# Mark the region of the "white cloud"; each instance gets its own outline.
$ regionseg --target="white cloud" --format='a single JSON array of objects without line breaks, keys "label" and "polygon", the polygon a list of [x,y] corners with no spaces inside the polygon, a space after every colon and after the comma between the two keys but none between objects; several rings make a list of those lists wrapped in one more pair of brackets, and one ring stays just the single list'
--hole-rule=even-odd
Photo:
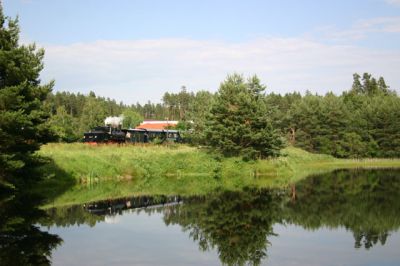
[{"label": "white cloud", "polygon": [[322,94],[330,90],[340,92],[351,87],[353,72],[369,72],[377,76],[384,76],[388,84],[396,88],[400,87],[400,78],[397,73],[400,66],[400,51],[382,51],[351,46],[327,45],[314,41],[298,38],[267,38],[237,43],[217,41],[202,41],[187,39],[170,39],[127,41],[100,41],[67,45],[44,45],[46,51],[45,66],[42,76],[43,80],[56,79],[56,90],[64,90],[86,92],[93,90],[99,95],[122,100],[126,103],[144,102],[148,100],[159,101],[165,91],[178,91],[181,86],[186,85],[189,90],[209,89],[215,91],[228,73],[238,72],[246,75],[257,74],[268,87],[268,90],[283,93],[296,90],[302,92],[308,89]]},{"label": "white cloud", "polygon": [[385,0],[386,3],[396,6],[400,6],[400,0]]},{"label": "white cloud", "polygon": [[318,33],[321,33],[323,38],[332,41],[350,41],[362,39],[366,38],[370,35],[376,33],[389,33],[396,34],[400,33],[400,17],[378,17],[376,18],[359,20],[355,23],[348,29],[342,30],[338,29],[335,27],[322,27],[317,30]]}]

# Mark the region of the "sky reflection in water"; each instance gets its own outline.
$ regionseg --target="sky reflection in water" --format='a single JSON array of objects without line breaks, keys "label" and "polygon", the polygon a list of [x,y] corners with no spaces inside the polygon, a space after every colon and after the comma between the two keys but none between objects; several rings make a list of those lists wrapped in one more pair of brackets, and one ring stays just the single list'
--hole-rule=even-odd
[{"label": "sky reflection in water", "polygon": [[[50,218],[42,221],[41,229],[63,238],[63,243],[52,251],[52,261],[54,265],[215,265],[225,264],[236,265],[249,264],[288,265],[400,265],[400,215],[400,170],[360,171],[338,171],[333,173],[311,177],[295,185],[295,189],[276,191],[248,189],[240,192],[222,192],[204,197],[184,198],[181,203],[172,205],[137,209],[127,209],[126,204],[141,206],[150,200],[150,204],[172,201],[181,199],[159,197],[155,199],[126,199],[103,203],[91,208],[92,213],[82,206],[48,210]],[[111,206],[111,214],[104,214],[110,211],[107,205]]]}]

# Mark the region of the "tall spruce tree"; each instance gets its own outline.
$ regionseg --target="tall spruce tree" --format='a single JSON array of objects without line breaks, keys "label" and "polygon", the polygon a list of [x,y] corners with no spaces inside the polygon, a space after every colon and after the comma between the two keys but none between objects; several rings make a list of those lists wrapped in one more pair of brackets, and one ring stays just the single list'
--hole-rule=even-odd
[{"label": "tall spruce tree", "polygon": [[51,89],[53,84],[52,82],[46,85],[40,85],[39,74],[43,67],[43,63],[44,49],[36,49],[35,44],[27,45],[19,45],[19,32],[18,19],[14,19],[4,16],[2,8],[0,3],[0,166],[0,183],[10,182],[15,183],[20,179],[15,177],[27,177],[33,166],[38,165],[38,158],[32,155],[40,146],[51,138],[50,132],[44,123],[48,115],[42,110],[42,103]]},{"label": "tall spruce tree", "polygon": [[280,150],[283,146],[283,142],[281,137],[273,127],[268,114],[268,110],[263,93],[265,89],[258,78],[254,76],[245,81],[242,75],[235,74],[230,76],[221,84],[210,111],[210,116],[206,124],[206,139],[208,144],[226,155],[243,155],[247,158],[253,159],[279,155]]}]

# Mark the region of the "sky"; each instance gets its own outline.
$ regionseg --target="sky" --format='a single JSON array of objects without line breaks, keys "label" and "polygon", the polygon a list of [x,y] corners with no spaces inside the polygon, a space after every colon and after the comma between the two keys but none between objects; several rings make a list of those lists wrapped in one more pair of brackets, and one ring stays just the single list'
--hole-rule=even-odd
[{"label": "sky", "polygon": [[296,91],[303,93],[308,90],[314,93],[324,94],[330,91],[339,94],[351,87],[353,73],[370,73],[377,78],[383,76],[391,88],[400,93],[400,0],[301,0],[204,0],[200,1],[188,0],[117,0],[113,1],[97,0],[1,0],[5,15],[12,17],[19,16],[22,44],[34,43],[45,49],[45,67],[41,74],[42,83],[55,80],[54,91],[65,91],[85,93],[93,90],[96,95],[113,98],[126,104],[151,102],[160,102],[165,92],[179,92],[183,85],[190,91],[208,90],[215,92],[229,74],[238,73],[247,76],[256,74],[267,87],[267,92],[284,93]]}]

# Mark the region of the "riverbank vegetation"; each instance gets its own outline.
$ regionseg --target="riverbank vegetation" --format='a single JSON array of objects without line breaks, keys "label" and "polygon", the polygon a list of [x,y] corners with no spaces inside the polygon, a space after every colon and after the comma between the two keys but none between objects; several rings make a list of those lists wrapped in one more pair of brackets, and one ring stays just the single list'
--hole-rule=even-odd
[{"label": "riverbank vegetation", "polygon": [[[358,160],[357,158],[400,158],[400,99],[395,90],[391,90],[382,77],[376,79],[366,72],[362,76],[354,74],[352,88],[338,96],[332,93],[322,96],[309,93],[302,95],[296,92],[283,95],[266,92],[266,86],[255,76],[246,79],[240,74],[228,75],[215,94],[207,91],[189,92],[183,87],[179,93],[164,93],[161,103],[128,105],[97,96],[92,92],[88,95],[61,92],[51,93],[52,83],[41,85],[39,77],[43,64],[44,51],[32,45],[20,46],[18,20],[5,17],[0,8],[0,55],[1,59],[0,94],[0,164],[0,183],[16,186],[18,182],[45,179],[42,186],[53,198],[77,184],[92,184],[109,181],[113,184],[120,179],[124,186],[129,182],[132,186],[128,189],[111,189],[102,196],[115,196],[127,193],[174,194],[189,194],[204,193],[218,188],[235,189],[250,185],[261,186],[283,186],[300,179],[311,172],[353,167],[387,167],[398,166],[398,159],[370,159]],[[186,141],[192,146],[85,146],[81,144],[49,144],[36,153],[41,145],[51,141],[72,142],[82,137],[82,133],[103,123],[105,116],[126,115],[125,127],[135,126],[141,119],[160,119],[179,120],[178,128],[184,130]],[[47,159],[51,162],[37,170]],[[355,158],[354,160],[341,160],[335,158]]]},{"label": "riverbank vegetation", "polygon": [[[212,123],[221,101],[230,106],[225,115],[231,113],[231,118],[226,121],[221,120],[217,122],[241,122],[242,127],[252,128],[248,123],[260,120],[269,124],[269,132],[277,133],[292,145],[314,153],[325,153],[341,158],[386,157],[400,157],[400,97],[386,83],[383,77],[376,78],[367,72],[362,75],[354,74],[351,87],[340,95],[329,93],[322,95],[313,94],[309,92],[304,95],[295,92],[282,95],[269,92],[258,80],[256,88],[264,88],[259,93],[243,87],[247,84],[251,86],[252,82],[243,82],[244,78],[237,75],[228,76],[216,94],[208,91],[189,92],[185,87],[178,93],[166,92],[162,97],[162,103],[153,103],[126,105],[107,98],[98,97],[93,93],[87,95],[64,92],[49,94],[45,103],[45,108],[51,115],[49,123],[59,137],[59,141],[73,141],[81,138],[83,133],[94,126],[102,125],[105,117],[128,113],[138,121],[142,119],[179,120],[178,129],[189,129],[194,132],[185,138],[195,144],[212,145],[217,141],[212,138],[217,132],[218,125]],[[251,107],[255,97],[262,112],[257,113]],[[241,128],[236,125],[228,134],[239,134]],[[227,130],[220,124],[221,133]],[[236,143],[248,143],[238,139]],[[224,95],[231,95],[231,97],[223,99]],[[257,94],[252,98],[247,97],[253,94]],[[256,116],[249,120],[251,115]],[[212,135],[206,133],[212,131]]]},{"label": "riverbank vegetation", "polygon": [[184,145],[101,145],[93,146],[77,143],[72,144],[48,144],[42,147],[39,154],[52,159],[51,163],[41,169],[47,177],[40,186],[41,194],[48,196],[50,206],[65,205],[133,195],[203,195],[218,190],[240,190],[246,187],[273,187],[284,188],[296,182],[313,173],[320,173],[345,168],[378,168],[400,167],[400,159],[337,159],[329,155],[313,154],[297,148],[291,147],[282,150],[282,157],[253,161],[243,161],[241,157],[224,157],[217,153],[211,153],[207,150]]}]

